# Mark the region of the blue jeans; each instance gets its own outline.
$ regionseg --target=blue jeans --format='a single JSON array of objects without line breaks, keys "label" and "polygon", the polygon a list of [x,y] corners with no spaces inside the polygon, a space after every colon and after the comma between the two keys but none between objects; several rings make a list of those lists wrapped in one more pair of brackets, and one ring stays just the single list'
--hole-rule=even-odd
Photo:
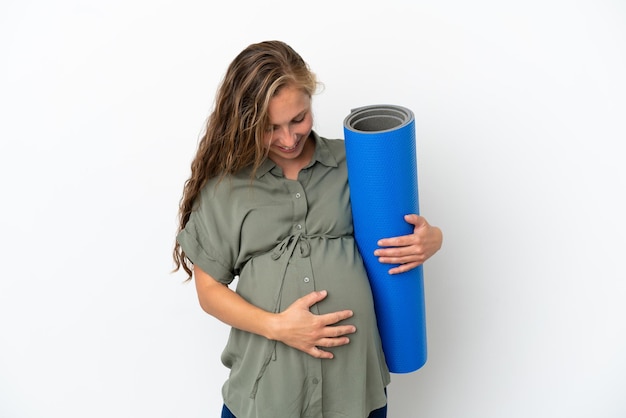
[{"label": "blue jeans", "polygon": [[[385,404],[385,406],[379,409],[375,410],[371,412],[368,418],[386,418],[387,414],[387,407]],[[221,413],[221,418],[236,418],[232,413],[226,406],[227,405],[223,405],[222,414]]]}]

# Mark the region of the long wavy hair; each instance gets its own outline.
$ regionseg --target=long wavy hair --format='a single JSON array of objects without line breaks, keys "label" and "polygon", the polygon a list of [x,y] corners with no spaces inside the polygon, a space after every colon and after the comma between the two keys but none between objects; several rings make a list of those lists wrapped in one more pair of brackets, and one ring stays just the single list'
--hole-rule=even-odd
[{"label": "long wavy hair", "polygon": [[[284,86],[291,85],[300,88],[311,97],[317,90],[318,84],[316,78],[300,55],[284,42],[278,41],[266,41],[249,45],[231,62],[217,91],[213,110],[208,118],[194,158],[191,164],[191,174],[184,184],[183,194],[179,206],[179,223],[177,233],[184,229],[194,208],[195,201],[208,180],[217,177],[220,181],[227,175],[236,173],[244,168],[252,167],[251,180],[258,168],[267,156],[267,150],[263,143],[263,137],[270,126],[268,112],[269,102]],[[173,273],[182,267],[188,276],[187,280],[192,278],[193,264],[186,256],[177,240],[173,252],[175,266]]]}]

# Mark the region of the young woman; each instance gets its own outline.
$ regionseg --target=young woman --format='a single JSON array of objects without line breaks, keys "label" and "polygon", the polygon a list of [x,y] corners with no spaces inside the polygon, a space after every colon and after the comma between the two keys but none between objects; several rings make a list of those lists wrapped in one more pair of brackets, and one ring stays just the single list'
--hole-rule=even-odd
[{"label": "young woman", "polygon": [[[249,45],[231,63],[217,93],[215,104],[193,162],[180,204],[180,223],[174,253],[176,270],[182,267],[195,282],[201,308],[232,327],[221,361],[231,371],[222,391],[224,400],[223,417],[252,418],[342,417],[343,418],[386,417],[386,387],[390,380],[379,337],[370,287],[354,238],[343,140],[329,140],[314,133],[311,100],[317,88],[317,79],[299,55],[284,42],[272,41]],[[423,217],[412,214],[404,218],[415,227],[412,235],[380,239],[376,253],[381,263],[400,264],[389,272],[395,274],[417,267],[439,250],[443,241],[440,229],[430,225]],[[238,276],[236,292],[227,286]]]}]

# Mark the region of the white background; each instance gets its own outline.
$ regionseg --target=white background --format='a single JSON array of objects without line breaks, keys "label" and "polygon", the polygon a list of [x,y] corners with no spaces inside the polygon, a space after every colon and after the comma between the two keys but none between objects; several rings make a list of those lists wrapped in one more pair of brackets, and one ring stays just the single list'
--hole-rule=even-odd
[{"label": "white background", "polygon": [[154,1],[4,0],[0,5],[0,186],[1,204],[0,337],[0,417],[185,418],[218,416],[221,405],[220,387],[227,374],[219,359],[228,328],[199,310],[192,282],[183,285],[184,273],[171,274],[177,206],[199,135],[226,65],[248,44],[267,39],[283,39],[301,53],[326,87],[314,100],[315,128],[326,137],[343,137],[342,121],[352,107],[383,103],[407,106],[416,114],[421,211],[446,234],[443,249],[425,265],[429,360],[419,372],[393,376],[389,390],[390,418],[626,417],[626,287],[623,263],[626,246],[624,141],[626,137],[626,4],[621,1],[405,1],[262,2]]}]

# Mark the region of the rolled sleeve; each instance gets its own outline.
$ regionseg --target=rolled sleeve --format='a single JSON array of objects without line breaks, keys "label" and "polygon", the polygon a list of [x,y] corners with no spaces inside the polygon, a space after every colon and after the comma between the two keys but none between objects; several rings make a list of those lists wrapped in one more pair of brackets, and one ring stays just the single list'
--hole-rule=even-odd
[{"label": "rolled sleeve", "polygon": [[198,218],[194,212],[187,223],[184,229],[178,234],[176,239],[191,262],[201,268],[202,270],[221,283],[228,284],[232,282],[234,278],[234,274],[230,268],[231,263],[227,263],[208,242],[203,242],[202,238],[207,236],[206,232],[199,232]]}]

